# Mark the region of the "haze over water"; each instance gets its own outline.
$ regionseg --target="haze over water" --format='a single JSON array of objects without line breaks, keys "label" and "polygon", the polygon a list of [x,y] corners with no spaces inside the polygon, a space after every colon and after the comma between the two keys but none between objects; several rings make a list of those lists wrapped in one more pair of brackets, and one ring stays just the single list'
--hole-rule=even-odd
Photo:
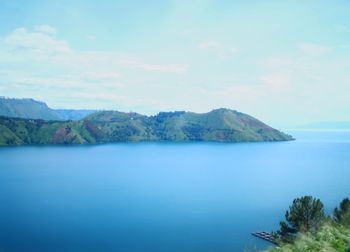
[{"label": "haze over water", "polygon": [[149,143],[84,146],[60,146],[0,148],[0,251],[177,251],[241,251],[245,248],[264,248],[270,245],[251,236],[250,232],[277,230],[279,222],[293,199],[306,194],[321,198],[329,213],[345,197],[350,195],[350,131],[294,131],[290,133],[298,139],[291,142],[222,144],[214,143]]}]

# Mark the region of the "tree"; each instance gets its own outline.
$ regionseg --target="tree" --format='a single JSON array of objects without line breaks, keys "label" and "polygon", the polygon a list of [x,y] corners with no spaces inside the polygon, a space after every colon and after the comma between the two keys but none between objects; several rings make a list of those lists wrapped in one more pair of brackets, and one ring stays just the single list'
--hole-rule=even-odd
[{"label": "tree", "polygon": [[291,239],[295,233],[300,232],[306,233],[311,232],[313,233],[317,231],[320,226],[321,226],[325,219],[324,207],[322,202],[318,199],[314,198],[311,196],[305,196],[300,198],[294,199],[292,204],[289,208],[285,215],[286,221],[280,221],[280,229],[279,233],[282,238],[287,241]]},{"label": "tree", "polygon": [[350,227],[350,202],[349,198],[344,198],[340,204],[339,209],[337,206],[334,210],[334,214],[333,212],[334,218],[334,219],[337,223]]}]

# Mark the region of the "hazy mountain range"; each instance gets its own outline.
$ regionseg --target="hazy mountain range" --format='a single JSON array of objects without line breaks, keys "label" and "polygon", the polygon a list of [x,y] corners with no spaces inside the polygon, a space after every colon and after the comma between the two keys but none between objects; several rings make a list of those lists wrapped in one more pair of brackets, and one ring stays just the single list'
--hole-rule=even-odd
[{"label": "hazy mountain range", "polygon": [[[4,116],[0,116],[0,145],[52,144],[88,144],[122,142],[157,141],[207,141],[230,142],[277,141],[283,141],[292,140],[292,137],[279,131],[248,115],[234,110],[226,109],[218,109],[202,114],[182,111],[172,112],[161,112],[154,116],[147,116],[136,113],[127,113],[115,111],[85,111],[86,115],[78,110],[52,110],[44,103],[29,99],[4,99],[11,102],[1,102],[0,111]],[[61,121],[65,118],[74,120]]]},{"label": "hazy mountain range", "polygon": [[53,109],[48,107],[46,103],[34,100],[29,98],[25,99],[21,99],[0,97],[0,115],[3,116],[21,118],[32,119],[55,120],[79,120],[83,118],[92,113],[96,112],[98,110],[88,110],[58,109]]},{"label": "hazy mountain range", "polygon": [[322,122],[315,122],[307,124],[295,126],[290,128],[301,129],[340,129],[338,130],[345,129],[350,129],[350,121],[324,121]]}]

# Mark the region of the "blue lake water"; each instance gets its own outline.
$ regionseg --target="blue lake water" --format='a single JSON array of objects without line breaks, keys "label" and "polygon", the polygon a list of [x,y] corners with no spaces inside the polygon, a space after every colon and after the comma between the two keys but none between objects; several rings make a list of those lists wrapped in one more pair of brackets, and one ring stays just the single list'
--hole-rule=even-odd
[{"label": "blue lake water", "polygon": [[75,251],[153,251],[242,251],[246,248],[265,248],[271,245],[249,235],[254,231],[270,231],[276,229],[293,198],[305,195],[311,195],[321,198],[329,212],[345,197],[350,196],[350,131],[332,132],[294,131],[290,133],[298,139],[292,142],[224,144],[208,143],[149,143],[67,147],[59,146],[0,148],[0,251],[8,252]]}]

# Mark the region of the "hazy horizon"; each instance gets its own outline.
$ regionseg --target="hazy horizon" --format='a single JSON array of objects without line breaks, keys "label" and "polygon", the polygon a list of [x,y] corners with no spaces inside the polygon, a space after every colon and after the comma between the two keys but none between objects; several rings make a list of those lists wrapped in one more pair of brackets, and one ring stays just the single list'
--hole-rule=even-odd
[{"label": "hazy horizon", "polygon": [[2,1],[0,32],[0,62],[1,68],[0,95],[17,98],[31,98],[45,102],[52,108],[97,109],[132,111],[148,115],[163,111],[186,110],[200,113],[223,107],[246,113],[276,127],[326,121],[350,121],[349,79],[350,59],[350,2],[345,0],[333,1],[197,1],[190,3],[183,1],[130,1],[126,2],[104,1],[63,1],[56,3],[34,0],[20,2]]}]

